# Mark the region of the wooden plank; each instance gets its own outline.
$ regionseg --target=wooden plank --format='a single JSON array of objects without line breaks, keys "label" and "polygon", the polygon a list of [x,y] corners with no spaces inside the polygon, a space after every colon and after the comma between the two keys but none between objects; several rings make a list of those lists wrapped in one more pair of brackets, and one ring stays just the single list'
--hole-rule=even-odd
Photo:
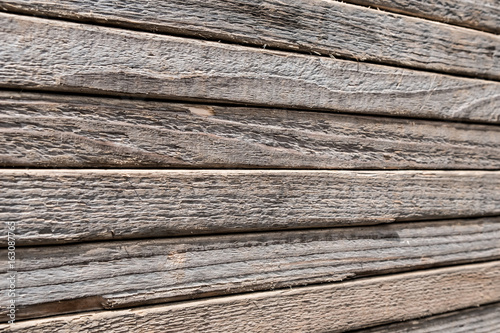
[{"label": "wooden plank", "polygon": [[500,297],[500,262],[460,266],[365,279],[355,281],[247,294],[196,301],[184,302],[161,306],[104,312],[89,313],[21,322],[10,325],[0,325],[0,332],[103,332],[146,331],[191,332],[238,332],[243,329],[247,332],[338,332],[370,326],[421,317],[499,301]]},{"label": "wooden plank", "polygon": [[[319,230],[278,232],[252,234],[97,243],[63,246],[54,246],[17,249],[16,318],[21,319],[99,309],[114,309],[132,306],[211,296],[338,281],[365,276],[459,263],[500,259],[500,217],[469,220],[455,220]],[[7,281],[8,271],[3,267],[0,281]],[[8,318],[4,308],[0,313],[1,318]],[[2,250],[0,257],[7,258],[7,250]],[[5,298],[7,290],[1,290],[0,296]]]},{"label": "wooden plank", "polygon": [[490,122],[500,123],[500,84],[492,81],[468,79],[391,67],[274,51],[139,32],[0,13],[0,22],[2,24],[0,58],[4,65],[0,70],[0,87],[10,87],[107,94],[125,94],[177,100],[201,100],[349,112]]},{"label": "wooden plank", "polygon": [[5,92],[0,93],[0,165],[8,166],[47,167],[262,167],[270,168],[355,169],[500,169],[500,127],[491,126],[371,117],[244,107],[224,107],[209,105],[165,103],[161,102]]},{"label": "wooden plank", "polygon": [[[500,215],[500,171],[358,171],[248,170],[43,170],[2,169],[0,173],[1,201],[0,218],[4,221],[14,221],[16,225],[17,244],[43,244],[99,240],[247,231],[375,224],[400,221],[493,215]],[[6,245],[6,235],[1,239]]]},{"label": "wooden plank", "polygon": [[[153,31],[257,45],[296,51],[304,51],[409,67],[496,79],[500,79],[500,53],[495,51],[500,43],[500,37],[486,33],[380,11],[329,0],[301,0],[295,1],[263,0],[202,1],[192,0],[177,0],[165,2],[141,0],[131,2],[123,0],[111,2],[76,0],[3,0],[1,6],[4,10],[84,21],[96,22]],[[477,8],[486,10],[487,5],[464,5],[462,0],[462,6],[457,10],[467,13]],[[489,15],[498,19],[498,7]],[[454,7],[449,0],[443,7]]]},{"label": "wooden plank", "polygon": [[467,333],[472,332],[479,333],[500,332],[500,303],[496,303],[491,305],[482,306],[478,308],[473,308],[425,318],[421,319],[416,319],[411,321],[386,325],[370,329],[356,331],[356,333],[427,333],[436,332],[459,333]]},{"label": "wooden plank", "polygon": [[[484,0],[480,1],[460,0],[377,0],[345,0],[346,2],[376,7],[390,11],[421,17],[447,23],[500,34],[500,5],[498,0]],[[21,9],[22,7],[18,5],[12,7]],[[43,8],[49,8],[49,6],[43,6]]]}]

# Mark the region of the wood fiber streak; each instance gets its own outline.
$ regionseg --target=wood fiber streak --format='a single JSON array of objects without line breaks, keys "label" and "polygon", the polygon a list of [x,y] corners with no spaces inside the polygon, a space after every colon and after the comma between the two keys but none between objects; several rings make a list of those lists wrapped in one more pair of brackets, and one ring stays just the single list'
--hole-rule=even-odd
[{"label": "wood fiber streak", "polygon": [[[11,11],[77,20],[85,22],[96,22],[157,32],[168,33],[279,48],[287,50],[313,52],[323,54],[424,69],[497,79],[500,79],[500,37],[479,31],[462,28],[328,0],[306,0],[290,1],[268,0],[232,0],[226,1],[210,0],[206,1],[188,0],[153,1],[143,0],[127,1],[45,0],[7,0],[0,3],[0,8]],[[493,24],[498,30],[499,16],[498,3],[493,5],[491,0],[478,2],[472,5],[462,0],[457,3],[450,0],[440,6],[440,1],[432,1],[422,5],[422,0],[405,7],[411,12],[435,9],[434,16],[446,15],[454,22],[458,11],[466,22],[472,22],[476,17],[488,27]],[[396,0],[401,8],[409,1]],[[395,1],[372,1],[389,5]]]},{"label": "wood fiber streak", "polygon": [[[479,1],[461,0],[345,0],[346,2],[371,6],[396,12],[430,19],[451,24],[482,30],[498,34],[500,33],[500,6],[498,0],[483,0]],[[56,11],[59,13],[63,10],[62,8]],[[13,7],[21,8],[23,7],[18,5]],[[47,6],[43,8],[51,8]]]},{"label": "wood fiber streak", "polygon": [[[98,309],[109,309],[195,298],[208,295],[212,296],[338,281],[364,276],[442,265],[500,259],[500,217],[471,220],[457,220],[400,224],[308,231],[292,231],[286,232],[115,242],[33,248],[19,248],[16,253],[17,265],[17,308],[16,319],[29,318]],[[0,303],[6,302],[7,270],[2,268],[0,293]],[[0,251],[0,256],[7,257],[6,251]],[[3,310],[0,315],[7,318]]]},{"label": "wood fiber streak", "polygon": [[[361,225],[438,218],[471,217],[500,214],[500,171],[358,171],[198,170],[13,170],[3,169],[0,173],[1,198],[2,208],[0,215],[1,221],[16,221],[17,245],[59,243],[95,240],[152,237],[261,230]],[[1,242],[6,244],[6,235]]]},{"label": "wood fiber streak", "polygon": [[358,280],[350,282],[255,293],[179,303],[161,306],[104,312],[89,313],[20,322],[12,325],[0,325],[0,332],[115,332],[138,331],[199,332],[338,332],[422,317],[498,301],[500,300],[500,262],[461,266]]},{"label": "wood fiber streak", "polygon": [[500,169],[500,131],[499,127],[452,123],[341,115],[337,114],[240,107],[225,107],[191,104],[182,104],[86,97],[0,92],[0,166],[51,167],[229,167],[343,169]]},{"label": "wood fiber streak", "polygon": [[0,49],[0,87],[108,94],[123,94],[181,100],[200,100],[360,113],[476,121],[498,123],[500,119],[500,84],[496,82],[461,78],[426,72],[312,56],[260,49],[132,31],[0,13],[2,28],[0,34],[3,45]]},{"label": "wood fiber streak", "polygon": [[356,331],[356,333],[435,333],[439,332],[454,333],[485,333],[500,332],[500,305],[497,303],[490,305],[482,306],[478,308],[468,309],[441,315],[433,316],[427,318],[419,319],[401,323],[396,323],[369,329]]}]

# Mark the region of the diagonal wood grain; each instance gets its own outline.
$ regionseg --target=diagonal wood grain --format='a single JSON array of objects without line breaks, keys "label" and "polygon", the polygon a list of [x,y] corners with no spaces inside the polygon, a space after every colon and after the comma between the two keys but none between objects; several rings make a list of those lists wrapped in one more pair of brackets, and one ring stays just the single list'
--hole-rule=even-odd
[{"label": "diagonal wood grain", "polygon": [[[435,218],[470,217],[489,215],[500,215],[500,171],[368,171],[215,170],[40,170],[4,169],[0,171],[1,201],[0,219],[16,222],[17,244],[44,244],[100,240],[263,230],[375,224],[398,221],[419,220]],[[6,244],[4,235],[1,243]]]},{"label": "diagonal wood grain", "polygon": [[500,301],[500,261],[393,275],[332,284],[275,291],[262,292],[143,308],[104,312],[98,312],[26,321],[10,325],[0,325],[0,332],[102,332],[147,331],[190,332],[262,332],[278,331],[283,332],[339,332],[387,323],[412,319]]},{"label": "diagonal wood grain", "polygon": [[177,100],[201,100],[361,113],[477,121],[498,123],[500,119],[500,84],[492,81],[469,79],[411,70],[274,51],[131,31],[0,13],[1,35],[0,61],[5,65],[0,68],[0,87],[108,94],[125,94]]},{"label": "diagonal wood grain", "polygon": [[421,319],[415,319],[411,321],[386,325],[370,329],[356,331],[356,333],[429,333],[436,332],[459,333],[488,333],[500,331],[500,303],[482,306],[478,308],[473,308],[425,318]]},{"label": "diagonal wood grain", "polygon": [[[487,31],[498,34],[500,33],[500,6],[498,0],[483,0],[479,1],[461,0],[344,0],[346,2],[386,9],[387,10],[430,19],[446,23]],[[17,9],[21,9],[19,4],[12,6]]]},{"label": "diagonal wood grain", "polygon": [[[2,0],[0,7],[10,11],[101,23],[176,34],[286,49],[314,52],[382,63],[496,79],[500,79],[500,55],[498,48],[500,37],[486,33],[380,11],[329,0],[299,0],[294,1],[262,0],[198,1],[194,0],[156,1],[139,0],[133,1],[37,0]],[[419,1],[385,0],[363,2],[382,4],[386,7],[393,5],[406,11],[431,12],[427,16],[445,16],[454,19],[458,14],[467,22],[476,20],[489,27],[493,25],[498,29],[499,16],[498,3],[493,5],[491,0],[473,3],[464,0],[456,1]]]},{"label": "diagonal wood grain", "polygon": [[336,169],[500,169],[500,127],[492,126],[384,118],[244,107],[224,107],[209,105],[166,103],[147,101],[5,92],[0,92],[0,165],[8,166],[47,167],[234,167]]},{"label": "diagonal wood grain", "polygon": [[[28,318],[99,309],[112,309],[186,299],[338,281],[363,276],[392,273],[421,268],[495,259],[500,259],[500,217],[468,220],[456,220],[384,225],[365,227],[314,230],[183,238],[112,242],[30,248],[18,248],[16,254],[17,266],[16,293],[17,319]],[[7,271],[3,266],[0,276],[0,304],[6,303]],[[7,258],[7,250],[1,250],[0,257]],[[1,318],[8,318],[4,312],[0,312]]]}]

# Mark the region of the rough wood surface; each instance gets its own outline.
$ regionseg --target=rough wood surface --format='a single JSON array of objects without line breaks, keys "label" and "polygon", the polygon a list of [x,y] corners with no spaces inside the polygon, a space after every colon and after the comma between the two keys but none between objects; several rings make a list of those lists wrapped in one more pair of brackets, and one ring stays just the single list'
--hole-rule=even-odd
[{"label": "rough wood surface", "polygon": [[495,304],[483,306],[476,308],[468,309],[430,317],[401,323],[397,323],[364,330],[357,330],[356,333],[433,333],[437,332],[456,333],[485,333],[500,332],[500,302]]},{"label": "rough wood surface", "polygon": [[332,114],[243,107],[224,107],[205,105],[164,103],[160,102],[87,97],[0,92],[0,166],[56,167],[240,167],[342,169],[500,169],[500,127],[492,126]]},{"label": "rough wood surface", "polygon": [[[346,280],[355,277],[405,271],[419,268],[495,259],[500,259],[500,217],[469,220],[459,220],[383,225],[367,227],[345,228],[309,231],[295,231],[201,237],[112,242],[35,248],[18,248],[16,255],[17,319],[29,318],[96,309],[109,309],[211,296]],[[2,266],[0,304],[6,296],[7,268]],[[7,250],[2,250],[0,257],[7,257]],[[0,312],[1,318],[8,318],[4,312]]]},{"label": "rough wood surface", "polygon": [[[0,218],[4,221],[16,221],[17,244],[61,243],[103,239],[153,237],[206,233],[369,224],[436,218],[470,217],[500,214],[500,171],[369,171],[233,170],[43,170],[2,169],[0,173],[1,201]],[[2,236],[2,243],[6,245],[6,236]]]},{"label": "rough wood surface", "polygon": [[12,325],[0,325],[0,332],[110,332],[139,331],[154,332],[161,331],[174,332],[338,332],[421,317],[499,301],[500,297],[500,261],[491,263],[468,265],[358,280],[356,281],[255,293],[179,303],[161,306],[104,312],[89,313],[20,322]]},{"label": "rough wood surface", "polygon": [[[500,33],[500,4],[498,0],[483,0],[479,1],[463,0],[343,0],[347,2],[365,5],[405,14],[426,18],[452,24],[491,32],[496,34]],[[22,8],[18,2],[16,6],[11,6],[15,8]],[[51,8],[46,5],[41,8]],[[53,6],[54,12],[57,6]],[[61,7],[57,12],[62,11]]]},{"label": "rough wood surface", "polygon": [[[195,0],[153,1],[144,0],[128,1],[45,0],[4,0],[0,5],[4,9],[18,12],[67,18],[74,20],[91,21],[149,30],[243,43],[293,50],[308,51],[382,63],[386,63],[460,74],[500,79],[500,36],[376,10],[329,0],[303,0],[293,1],[263,0],[199,1]],[[464,5],[462,0],[460,14],[473,17],[476,9],[488,12],[487,4]],[[487,16],[498,19],[498,7]],[[440,8],[453,7],[450,0]]]},{"label": "rough wood surface", "polygon": [[275,51],[139,32],[1,13],[0,17],[2,46],[0,50],[0,86],[51,90],[148,96],[162,99],[203,100],[337,111],[403,116],[468,120],[499,123],[500,119],[500,83],[490,81],[462,78],[412,70]]}]

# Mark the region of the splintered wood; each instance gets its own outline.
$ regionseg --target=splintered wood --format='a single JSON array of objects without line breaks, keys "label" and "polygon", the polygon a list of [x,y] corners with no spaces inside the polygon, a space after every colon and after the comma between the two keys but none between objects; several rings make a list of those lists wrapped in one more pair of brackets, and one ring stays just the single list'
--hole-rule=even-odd
[{"label": "splintered wood", "polygon": [[321,0],[173,0],[167,1],[1,0],[0,9],[0,216],[6,228],[0,235],[0,257],[7,264],[0,267],[0,332],[357,332],[361,333],[500,332],[500,267],[500,8],[498,0],[349,0],[343,1]]}]

